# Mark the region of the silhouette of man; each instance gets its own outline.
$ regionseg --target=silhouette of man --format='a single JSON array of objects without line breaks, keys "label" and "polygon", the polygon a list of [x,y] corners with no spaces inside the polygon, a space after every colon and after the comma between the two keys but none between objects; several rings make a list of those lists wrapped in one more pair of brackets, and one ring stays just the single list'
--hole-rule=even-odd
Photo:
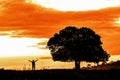
[{"label": "silhouette of man", "polygon": [[39,61],[37,60],[27,60],[32,63],[32,70],[35,70],[35,62]]}]

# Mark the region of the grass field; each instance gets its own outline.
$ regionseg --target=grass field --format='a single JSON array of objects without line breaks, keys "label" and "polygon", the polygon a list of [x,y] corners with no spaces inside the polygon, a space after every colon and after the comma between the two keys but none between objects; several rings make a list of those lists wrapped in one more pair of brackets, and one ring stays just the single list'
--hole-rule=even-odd
[{"label": "grass field", "polygon": [[1,70],[0,73],[0,80],[106,80],[104,79],[111,80],[120,80],[120,76],[119,74],[120,70],[114,70],[116,69],[112,70],[82,70],[78,71],[71,69],[54,69],[52,70],[44,70],[28,71],[23,71],[7,70]]},{"label": "grass field", "polygon": [[0,72],[0,80],[120,80],[120,61],[115,61],[117,62],[109,63],[110,64],[95,66],[97,67],[87,68],[83,69],[83,67],[81,70],[69,69],[51,69],[35,70],[36,71],[28,70],[7,70],[1,69]]}]

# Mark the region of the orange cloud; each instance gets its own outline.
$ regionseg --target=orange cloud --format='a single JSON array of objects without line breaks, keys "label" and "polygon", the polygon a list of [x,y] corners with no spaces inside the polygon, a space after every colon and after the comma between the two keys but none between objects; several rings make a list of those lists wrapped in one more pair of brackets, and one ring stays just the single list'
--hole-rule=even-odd
[{"label": "orange cloud", "polygon": [[[97,33],[101,35],[104,47],[106,49],[112,54],[119,54],[120,47],[119,46],[118,42],[120,42],[120,37],[119,39],[120,33],[120,27],[114,25],[114,19],[118,18],[120,15],[120,7],[108,8],[99,10],[87,11],[69,12],[64,12],[58,11],[33,4],[25,3],[25,1],[23,0],[19,0],[19,2],[13,2],[17,0],[11,0],[8,2],[2,2],[1,5],[2,5],[1,8],[2,12],[0,14],[0,35],[10,35],[5,31],[13,31],[15,32],[11,34],[11,36],[16,37],[38,37],[36,38],[46,37],[48,38],[52,36],[54,33],[59,32],[60,29],[62,29],[67,26],[71,25],[79,27],[86,26],[91,28],[95,30],[96,32]],[[114,45],[114,49],[113,47]]]}]

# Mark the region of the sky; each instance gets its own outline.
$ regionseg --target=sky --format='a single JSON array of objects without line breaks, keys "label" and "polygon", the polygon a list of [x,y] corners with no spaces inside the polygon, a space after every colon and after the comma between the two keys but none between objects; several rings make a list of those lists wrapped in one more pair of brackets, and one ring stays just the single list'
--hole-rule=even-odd
[{"label": "sky", "polygon": [[109,54],[114,55],[120,55],[120,51],[119,53],[120,47],[120,36],[120,0],[0,0],[0,57],[19,56],[29,56],[42,55],[42,56],[46,55],[50,55],[50,51],[46,48],[47,41],[48,41],[50,37],[52,37],[54,33],[58,33],[60,31],[59,30],[63,29],[68,26],[84,27],[84,26],[88,27],[92,29],[98,34],[101,36],[101,40],[103,43],[103,47]]}]

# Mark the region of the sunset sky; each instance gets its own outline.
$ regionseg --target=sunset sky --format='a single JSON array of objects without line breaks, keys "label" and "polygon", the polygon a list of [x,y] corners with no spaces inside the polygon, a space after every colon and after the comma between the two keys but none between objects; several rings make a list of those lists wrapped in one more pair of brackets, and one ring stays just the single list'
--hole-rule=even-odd
[{"label": "sunset sky", "polygon": [[84,26],[88,27],[92,29],[98,34],[101,36],[101,40],[103,43],[103,47],[109,54],[113,55],[120,55],[120,0],[0,0],[0,57],[17,56],[31,56],[40,55],[44,56],[46,55],[50,55],[50,51],[46,48],[46,44],[49,39],[53,34],[58,32],[62,29],[68,26],[74,26],[79,27],[79,28]]}]

